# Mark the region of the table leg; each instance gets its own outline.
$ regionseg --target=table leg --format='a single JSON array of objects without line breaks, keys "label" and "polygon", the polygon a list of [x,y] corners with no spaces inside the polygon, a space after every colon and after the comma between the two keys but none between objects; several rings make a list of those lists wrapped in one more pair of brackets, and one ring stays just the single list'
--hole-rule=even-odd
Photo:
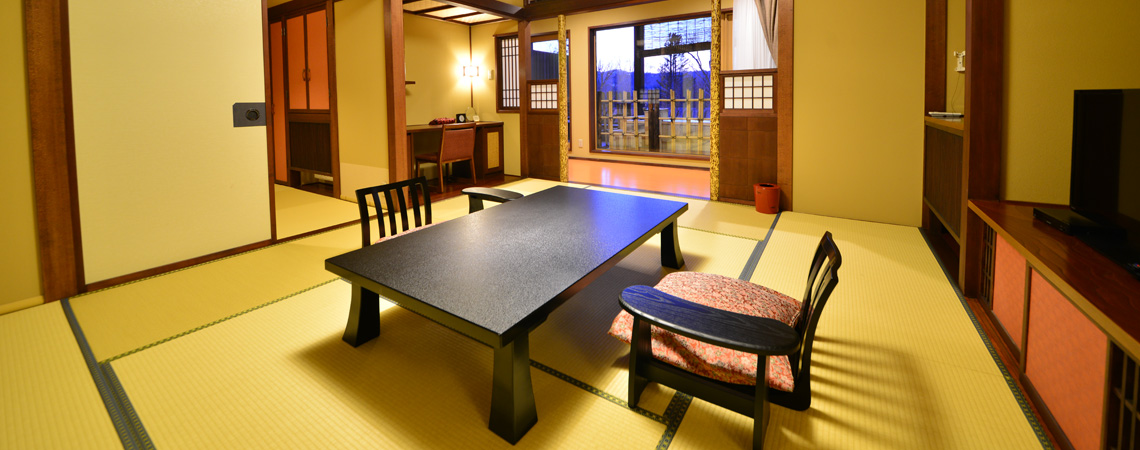
[{"label": "table leg", "polygon": [[380,332],[379,311],[379,295],[357,284],[353,284],[349,317],[343,337],[344,341],[356,347],[378,336]]},{"label": "table leg", "polygon": [[527,334],[523,334],[512,342],[494,350],[494,370],[490,419],[490,429],[505,440],[512,444],[517,443],[537,421],[537,415],[530,375],[529,338]]},{"label": "table leg", "polygon": [[684,265],[684,260],[680,248],[676,220],[665,227],[660,233],[661,247],[661,260],[662,266],[680,270]]}]

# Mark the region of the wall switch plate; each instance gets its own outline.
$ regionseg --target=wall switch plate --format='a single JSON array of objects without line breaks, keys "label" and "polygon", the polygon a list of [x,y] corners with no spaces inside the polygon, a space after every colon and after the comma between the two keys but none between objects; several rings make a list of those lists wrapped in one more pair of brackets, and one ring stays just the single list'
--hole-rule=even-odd
[{"label": "wall switch plate", "polygon": [[955,70],[958,72],[965,72],[964,61],[965,51],[959,52],[956,51],[952,53],[956,58],[956,66]]},{"label": "wall switch plate", "polygon": [[582,148],[582,140],[580,139],[578,139],[578,148]]},{"label": "wall switch plate", "polygon": [[265,102],[258,102],[256,103],[237,103],[233,104],[233,119],[234,127],[266,126],[266,121]]}]

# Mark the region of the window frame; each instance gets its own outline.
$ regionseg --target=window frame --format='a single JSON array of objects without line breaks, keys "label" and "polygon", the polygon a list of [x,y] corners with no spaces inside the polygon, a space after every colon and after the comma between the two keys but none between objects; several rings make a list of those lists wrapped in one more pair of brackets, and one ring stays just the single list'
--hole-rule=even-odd
[{"label": "window frame", "polygon": [[[503,40],[516,38],[516,46],[515,63],[517,64],[520,55],[517,44],[518,33],[495,34],[496,70],[499,75],[495,84],[496,88],[496,108],[499,113],[520,113],[522,85],[517,87],[517,79],[518,69],[504,71]],[[517,100],[520,106],[508,107],[503,106],[503,87],[505,80],[504,73],[514,73],[516,88],[520,94]],[[558,37],[557,32],[545,32],[531,35],[532,52],[534,42],[557,41]],[[540,81],[558,81],[554,79],[530,79],[529,82]],[[572,35],[567,29],[566,35],[568,46]],[[567,54],[567,66],[570,67],[571,56]]]},{"label": "window frame", "polygon": [[[689,20],[698,18],[709,17],[710,11],[691,13],[595,26],[588,28],[589,74],[588,91],[592,96],[596,96],[597,64],[595,50],[597,32],[612,29],[628,27],[635,27],[661,23]],[[622,154],[626,155],[647,156],[662,158],[698,160],[708,161],[711,157],[701,155],[673,154],[662,152],[653,152],[601,149],[597,148],[597,111],[596,102],[593,98],[589,103],[589,153]],[[732,15],[732,8],[726,8],[721,11],[722,16]]]}]

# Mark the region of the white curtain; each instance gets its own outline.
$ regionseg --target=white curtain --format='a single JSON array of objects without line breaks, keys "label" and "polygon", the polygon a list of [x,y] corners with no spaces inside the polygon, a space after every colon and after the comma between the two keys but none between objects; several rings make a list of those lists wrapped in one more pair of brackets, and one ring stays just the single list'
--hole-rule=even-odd
[{"label": "white curtain", "polygon": [[775,68],[774,58],[769,48],[762,23],[761,15],[756,3],[752,0],[740,0],[733,3],[732,41],[733,43],[732,70],[739,70]]}]

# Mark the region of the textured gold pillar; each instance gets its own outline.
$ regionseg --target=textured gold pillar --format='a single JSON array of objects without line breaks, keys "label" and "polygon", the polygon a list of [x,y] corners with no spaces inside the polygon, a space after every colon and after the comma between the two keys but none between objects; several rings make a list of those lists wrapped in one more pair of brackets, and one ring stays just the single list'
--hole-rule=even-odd
[{"label": "textured gold pillar", "polygon": [[565,15],[558,15],[558,41],[559,45],[558,62],[559,67],[558,90],[559,120],[560,182],[568,182],[568,155],[570,147],[568,132],[568,93],[566,25]]},{"label": "textured gold pillar", "polygon": [[710,73],[711,106],[710,125],[711,140],[710,145],[710,199],[715,201],[719,199],[719,155],[720,133],[721,85],[721,7],[720,0],[711,0],[711,38]]}]

